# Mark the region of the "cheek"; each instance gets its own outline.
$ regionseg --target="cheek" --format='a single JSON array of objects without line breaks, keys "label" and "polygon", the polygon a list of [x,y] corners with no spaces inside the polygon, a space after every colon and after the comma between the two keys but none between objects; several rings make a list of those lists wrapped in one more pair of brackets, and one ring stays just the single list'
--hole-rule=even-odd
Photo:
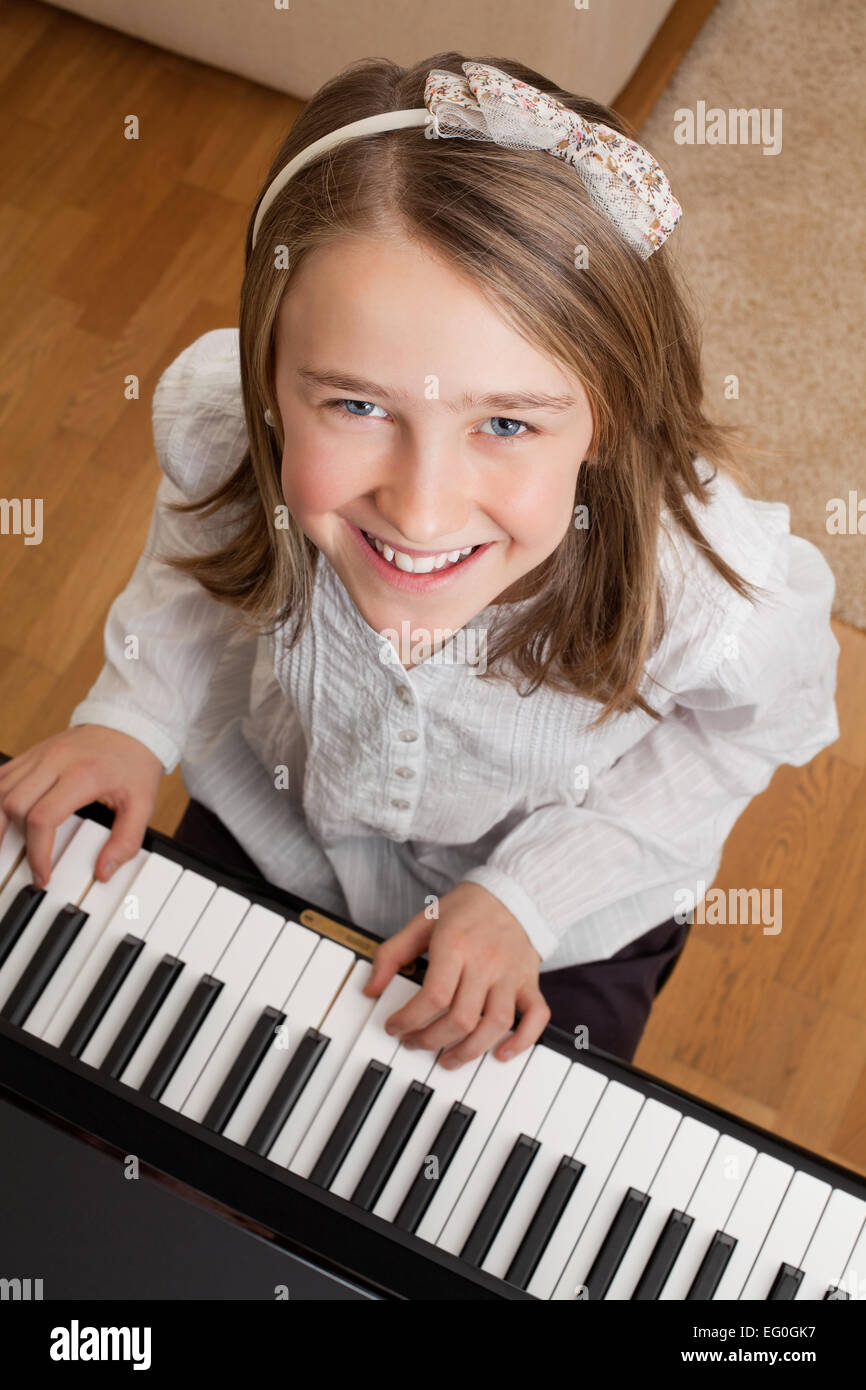
[{"label": "cheek", "polygon": [[357,495],[356,480],[345,467],[345,460],[342,467],[325,451],[305,449],[296,442],[291,452],[285,452],[282,459],[281,480],[283,495],[288,506],[296,514],[320,514],[336,510]]},{"label": "cheek", "polygon": [[528,548],[549,545],[553,534],[560,539],[571,520],[577,475],[575,468],[563,469],[551,466],[534,469],[518,487],[512,488],[501,499],[495,515],[504,529]]}]

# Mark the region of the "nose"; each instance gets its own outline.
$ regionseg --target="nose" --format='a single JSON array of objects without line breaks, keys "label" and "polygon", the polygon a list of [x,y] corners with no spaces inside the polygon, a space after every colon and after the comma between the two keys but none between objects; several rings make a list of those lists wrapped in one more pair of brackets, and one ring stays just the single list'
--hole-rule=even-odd
[{"label": "nose", "polygon": [[449,548],[453,545],[466,543],[470,520],[476,508],[469,489],[469,482],[458,462],[449,464],[438,449],[406,446],[390,457],[371,495],[375,510],[390,538],[417,549]]}]

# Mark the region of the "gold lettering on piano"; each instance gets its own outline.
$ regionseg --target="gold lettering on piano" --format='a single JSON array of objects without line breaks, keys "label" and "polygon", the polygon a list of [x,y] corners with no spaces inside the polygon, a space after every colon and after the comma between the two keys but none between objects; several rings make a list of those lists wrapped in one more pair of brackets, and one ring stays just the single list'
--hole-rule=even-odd
[{"label": "gold lettering on piano", "polygon": [[[379,943],[357,931],[328,917],[315,909],[307,908],[300,912],[300,920],[302,924],[364,956],[372,958],[375,954]],[[417,962],[413,962],[401,969],[399,973],[409,978],[414,978],[417,972]]]}]

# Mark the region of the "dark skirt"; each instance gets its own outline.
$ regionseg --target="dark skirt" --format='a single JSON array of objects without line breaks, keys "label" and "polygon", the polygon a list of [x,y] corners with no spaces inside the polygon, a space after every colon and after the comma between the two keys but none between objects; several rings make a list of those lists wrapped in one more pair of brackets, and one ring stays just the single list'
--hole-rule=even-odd
[{"label": "dark skirt", "polygon": [[[586,1042],[616,1056],[632,1061],[655,998],[670,976],[683,948],[691,925],[670,919],[641,935],[607,959],[540,973],[540,988],[551,1010],[551,1022],[575,1037],[576,1049]],[[262,878],[258,868],[214,812],[192,799],[174,834],[174,839],[192,852],[217,860],[225,870]]]}]

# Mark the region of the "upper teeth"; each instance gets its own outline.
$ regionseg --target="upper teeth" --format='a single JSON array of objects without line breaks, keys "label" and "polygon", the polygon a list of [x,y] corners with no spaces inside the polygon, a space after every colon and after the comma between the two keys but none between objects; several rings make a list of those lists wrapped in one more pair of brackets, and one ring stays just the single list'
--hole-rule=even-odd
[{"label": "upper teeth", "polygon": [[473,547],[466,547],[461,550],[457,550],[424,556],[413,557],[403,552],[396,551],[379,539],[364,533],[367,538],[384,558],[402,571],[418,573],[427,573],[434,569],[440,569],[449,563],[453,564],[470,553]]}]

